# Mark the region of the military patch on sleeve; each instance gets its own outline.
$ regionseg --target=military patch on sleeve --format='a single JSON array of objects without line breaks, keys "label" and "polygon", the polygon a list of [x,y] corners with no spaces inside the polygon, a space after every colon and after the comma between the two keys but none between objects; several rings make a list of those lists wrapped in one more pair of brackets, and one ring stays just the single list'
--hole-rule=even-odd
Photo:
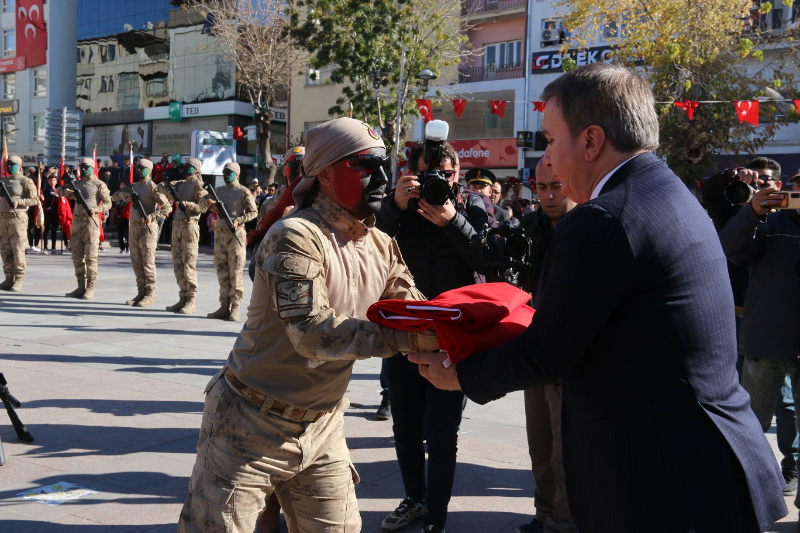
[{"label": "military patch on sleeve", "polygon": [[308,279],[313,278],[319,274],[319,266],[308,258],[297,254],[278,253],[268,255],[263,264],[262,268],[269,273],[275,275],[285,278],[303,278]]},{"label": "military patch on sleeve", "polygon": [[281,319],[309,316],[314,310],[314,301],[313,280],[285,280],[276,283],[276,298],[278,314]]}]

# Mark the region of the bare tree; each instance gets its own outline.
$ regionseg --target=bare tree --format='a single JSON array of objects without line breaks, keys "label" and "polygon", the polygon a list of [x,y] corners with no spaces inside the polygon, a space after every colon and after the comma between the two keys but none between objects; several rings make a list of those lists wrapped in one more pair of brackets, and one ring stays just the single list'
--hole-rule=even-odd
[{"label": "bare tree", "polygon": [[248,101],[254,106],[254,118],[259,146],[259,155],[269,173],[268,183],[273,181],[277,169],[272,159],[270,145],[273,114],[270,109],[279,93],[288,90],[292,74],[307,62],[306,53],[292,46],[290,38],[282,36],[290,21],[285,15],[286,3],[282,0],[190,0],[183,5],[187,9],[209,13],[214,22],[210,30],[223,54],[235,67],[237,96]]}]

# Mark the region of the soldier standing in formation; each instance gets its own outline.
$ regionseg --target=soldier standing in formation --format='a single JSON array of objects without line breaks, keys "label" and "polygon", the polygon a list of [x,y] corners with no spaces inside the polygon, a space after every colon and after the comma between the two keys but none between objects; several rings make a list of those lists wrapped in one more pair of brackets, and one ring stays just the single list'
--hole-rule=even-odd
[{"label": "soldier standing in formation", "polygon": [[[232,321],[239,321],[239,310],[243,294],[243,284],[242,277],[246,256],[244,224],[257,216],[257,210],[253,196],[249,189],[239,184],[240,166],[236,163],[227,163],[223,168],[224,186],[216,188],[216,194],[227,210],[233,224],[233,233],[224,220],[220,209],[220,217],[215,226],[214,262],[220,286],[220,309],[207,315],[210,318],[226,319]],[[217,209],[212,199],[206,199],[207,204],[213,205],[209,209]]]},{"label": "soldier standing in formation", "polygon": [[71,233],[71,253],[78,285],[77,289],[64,296],[69,297],[90,300],[94,297],[95,282],[98,271],[98,254],[100,230],[97,214],[109,209],[111,205],[110,193],[105,183],[98,179],[94,174],[94,159],[87,157],[82,157],[79,164],[81,179],[57,188],[58,195],[73,200],[79,192],[86,201],[87,206],[91,210],[88,214],[80,202],[76,202]]},{"label": "soldier standing in formation", "polygon": [[[153,305],[156,281],[155,253],[157,248],[158,232],[157,218],[167,216],[171,211],[171,205],[165,196],[158,191],[158,187],[152,180],[153,162],[143,158],[138,161],[135,171],[137,181],[112,195],[112,201],[118,201],[129,198],[133,201],[131,212],[129,235],[129,246],[132,265],[135,273],[138,292],[136,297],[126,302],[127,305],[145,307]],[[144,216],[138,209],[134,194],[138,195],[145,212]]]},{"label": "soldier standing in formation", "polygon": [[[160,192],[166,195],[173,201],[179,203],[179,207],[173,216],[171,249],[174,271],[179,288],[179,303],[166,307],[167,311],[183,314],[190,314],[196,311],[195,300],[198,287],[196,264],[198,256],[199,238],[199,224],[200,214],[205,212],[207,203],[204,199],[208,193],[203,187],[201,172],[201,161],[196,158],[189,158],[184,167],[185,180],[171,182],[179,198],[172,198],[168,186],[163,183],[158,186]],[[180,208],[181,202],[186,211]]]},{"label": "soldier standing in formation", "polygon": [[27,236],[28,222],[27,207],[38,204],[38,196],[35,183],[29,178],[24,176],[22,172],[22,159],[18,156],[11,156],[6,163],[8,177],[0,179],[11,197],[11,205],[5,197],[0,202],[0,249],[5,277],[5,281],[0,284],[0,290],[6,290],[18,293],[21,289],[26,265],[25,250],[27,243]]}]

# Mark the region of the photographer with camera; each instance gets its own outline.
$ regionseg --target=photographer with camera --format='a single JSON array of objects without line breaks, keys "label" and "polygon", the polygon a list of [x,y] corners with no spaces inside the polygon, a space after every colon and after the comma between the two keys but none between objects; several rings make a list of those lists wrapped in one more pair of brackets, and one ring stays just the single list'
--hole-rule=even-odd
[{"label": "photographer with camera", "polygon": [[[399,180],[395,190],[387,195],[377,216],[376,227],[395,238],[419,289],[429,299],[449,290],[474,284],[474,272],[483,270],[479,249],[471,246],[471,237],[489,221],[482,198],[458,188],[459,162],[454,149],[446,141],[446,122],[432,121],[426,127],[426,143],[416,143],[410,150],[408,173]],[[426,532],[443,532],[455,474],[458,430],[461,422],[463,393],[438,390],[419,374],[418,367],[403,356],[396,356],[387,360],[387,377],[396,451],[406,495],[397,508],[382,523],[383,531],[395,531],[422,517]],[[425,440],[428,454],[427,475],[425,465]]]},{"label": "photographer with camera", "polygon": [[[743,167],[726,169],[705,181],[700,191],[708,213],[720,233],[731,218],[736,216],[744,205],[751,200],[755,191],[765,187],[773,187],[780,182],[781,166],[771,158],[757,157]],[[793,495],[797,488],[798,471],[797,466],[798,432],[795,426],[795,402],[793,397],[790,377],[786,375],[774,412],[777,420],[777,437],[778,447],[784,458],[780,464],[786,483],[784,494]],[[745,301],[745,295],[748,289],[748,265],[738,265],[728,259],[728,268],[736,309],[737,335],[740,330]],[[744,356],[740,351],[737,367],[741,378]]]},{"label": "photographer with camera", "polygon": [[[781,402],[787,404],[793,400],[791,391],[796,390],[798,373],[800,369],[800,305],[800,209],[778,209],[788,193],[780,193],[781,182],[764,179],[761,187],[719,233],[727,258],[735,264],[749,267],[749,284],[745,297],[739,337],[739,353],[745,357],[741,377],[741,385],[751,396],[751,406],[765,432],[770,429],[774,412],[780,424],[778,428],[779,446],[784,456],[781,466],[787,484],[783,494],[790,494],[797,490],[796,440],[792,451],[785,449],[791,442],[787,437],[790,433],[785,414],[793,413],[796,426],[800,431],[800,423],[790,403],[776,413],[776,406]],[[794,191],[800,191],[800,173],[790,178]],[[787,374],[791,382],[790,387],[785,386]],[[795,507],[800,502],[796,496]]]}]

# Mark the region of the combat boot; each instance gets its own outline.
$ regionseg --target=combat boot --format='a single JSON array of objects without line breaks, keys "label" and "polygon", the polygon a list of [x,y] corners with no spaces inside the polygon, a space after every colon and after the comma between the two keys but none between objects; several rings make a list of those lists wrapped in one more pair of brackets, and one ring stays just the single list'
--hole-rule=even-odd
[{"label": "combat boot", "polygon": [[239,303],[232,303],[230,308],[230,312],[228,318],[227,316],[227,320],[237,322],[239,321],[239,311],[240,307]]},{"label": "combat boot", "polygon": [[130,300],[126,300],[126,305],[132,306],[134,305],[143,299],[145,294],[145,290],[143,287],[139,287],[138,290],[137,296]]},{"label": "combat boot", "polygon": [[92,300],[94,296],[95,279],[87,279],[85,287],[85,291],[80,297],[81,299],[88,300]]},{"label": "combat boot", "polygon": [[148,307],[154,304],[154,290],[146,290],[143,298],[139,301],[134,304],[134,306],[139,307]]},{"label": "combat boot", "polygon": [[221,307],[216,311],[212,313],[207,314],[207,318],[223,319],[227,319],[230,314],[230,308],[228,302],[221,302]]},{"label": "combat boot", "polygon": [[14,280],[13,276],[6,276],[6,278],[4,282],[0,283],[0,290],[9,290],[12,285]]},{"label": "combat boot", "polygon": [[195,299],[194,295],[192,295],[187,297],[186,302],[176,313],[183,314],[193,314],[196,310],[195,303]]},{"label": "combat boot", "polygon": [[11,286],[8,290],[12,292],[20,292],[22,288],[23,280],[23,276],[19,276],[14,278],[13,284]]},{"label": "combat boot", "polygon": [[65,297],[74,298],[81,298],[86,291],[85,284],[85,280],[80,278],[76,281],[78,281],[78,285],[77,289],[73,290],[74,291],[65,294]]},{"label": "combat boot", "polygon": [[188,300],[184,297],[180,297],[179,302],[173,305],[169,306],[166,307],[166,311],[173,312],[177,312],[181,310],[186,304]]}]

